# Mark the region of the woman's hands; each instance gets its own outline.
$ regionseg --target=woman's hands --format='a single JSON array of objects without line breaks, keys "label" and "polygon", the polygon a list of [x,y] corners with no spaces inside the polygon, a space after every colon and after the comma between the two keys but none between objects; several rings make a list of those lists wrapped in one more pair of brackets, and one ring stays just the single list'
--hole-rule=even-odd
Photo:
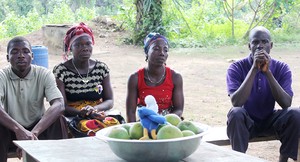
[{"label": "woman's hands", "polygon": [[91,114],[95,111],[94,107],[88,105],[88,106],[82,108],[80,112],[80,116],[83,117],[89,116]]},{"label": "woman's hands", "polygon": [[105,111],[96,111],[98,110],[93,107],[88,105],[88,106],[85,107],[81,109],[80,114],[80,116],[84,118],[87,117],[94,119],[103,120],[104,120],[106,116],[104,112]]}]

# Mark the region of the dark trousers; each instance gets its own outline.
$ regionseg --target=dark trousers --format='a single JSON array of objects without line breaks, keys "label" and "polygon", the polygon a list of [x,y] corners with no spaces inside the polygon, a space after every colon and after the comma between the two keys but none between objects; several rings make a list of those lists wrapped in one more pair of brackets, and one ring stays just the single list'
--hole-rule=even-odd
[{"label": "dark trousers", "polygon": [[[8,151],[15,151],[17,147],[14,145],[12,141],[15,140],[16,140],[16,136],[14,132],[13,132],[9,129],[1,125],[0,126],[0,162],[5,162],[7,161],[7,157]],[[38,136],[39,141],[40,140],[53,139],[66,139],[67,137],[67,127],[65,118],[62,116],[57,120],[47,129]],[[29,130],[32,130],[34,126],[25,129]]]},{"label": "dark trousers", "polygon": [[274,135],[281,141],[280,154],[286,157],[296,160],[298,151],[298,142],[300,135],[300,108],[290,108],[282,110],[276,110],[270,117],[265,120],[259,122],[252,120],[245,109],[241,107],[232,107],[228,113],[227,128],[227,134],[230,140],[231,145],[233,150],[245,153],[248,147],[249,139],[256,137],[265,136],[270,136]]}]

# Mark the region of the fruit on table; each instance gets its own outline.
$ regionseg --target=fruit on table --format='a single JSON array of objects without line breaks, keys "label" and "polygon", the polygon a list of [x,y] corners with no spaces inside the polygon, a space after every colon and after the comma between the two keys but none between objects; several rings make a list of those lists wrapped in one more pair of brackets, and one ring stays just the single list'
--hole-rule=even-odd
[{"label": "fruit on table", "polygon": [[130,139],[130,137],[126,129],[122,127],[116,127],[112,128],[108,134],[108,137],[112,138],[123,139]]},{"label": "fruit on table", "polygon": [[169,124],[170,125],[163,126],[159,131],[157,134],[157,138],[158,140],[161,139],[167,139],[178,138],[183,137],[183,135],[180,129],[177,127],[173,125]]},{"label": "fruit on table", "polygon": [[[200,127],[194,123],[190,121],[184,120],[185,121],[180,121],[177,126],[175,126],[169,123],[160,125],[159,126],[156,131],[157,133],[157,139],[168,139],[184,137],[191,136],[204,132],[204,129]],[[135,122],[137,123],[129,124],[123,124],[116,127],[114,127],[105,135],[112,138],[125,139],[129,139],[127,140],[134,139],[139,139],[143,136],[144,130],[140,122]],[[148,140],[152,140],[154,139],[150,139]]]},{"label": "fruit on table", "polygon": [[195,134],[193,131],[189,130],[183,130],[182,133],[184,137],[196,135]]},{"label": "fruit on table", "polygon": [[141,139],[139,138],[143,137],[143,127],[140,122],[136,122],[138,123],[135,123],[131,126],[129,130],[129,134],[131,139]]},{"label": "fruit on table", "polygon": [[203,130],[195,125],[193,122],[184,120],[185,121],[181,121],[177,126],[181,131],[188,130],[189,130],[195,133],[195,134],[199,134],[199,133],[203,132]]},{"label": "fruit on table", "polygon": [[156,132],[158,133],[161,128],[169,124],[160,124],[157,129]]},{"label": "fruit on table", "polygon": [[181,122],[182,121],[180,117],[178,115],[174,114],[169,114],[165,115],[165,117],[167,121],[168,122],[173,125],[176,126],[180,123],[178,122]]},{"label": "fruit on table", "polygon": [[128,124],[123,124],[122,127],[126,129],[129,134],[130,127],[132,127]]}]

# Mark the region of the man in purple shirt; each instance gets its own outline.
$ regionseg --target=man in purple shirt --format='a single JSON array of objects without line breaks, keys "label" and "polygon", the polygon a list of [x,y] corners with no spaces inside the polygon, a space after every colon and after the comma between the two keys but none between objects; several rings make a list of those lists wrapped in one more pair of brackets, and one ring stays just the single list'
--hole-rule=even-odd
[{"label": "man in purple shirt", "polygon": [[[249,47],[250,53],[249,57],[243,59],[231,64],[227,72],[227,89],[233,106],[228,113],[227,128],[227,133],[233,150],[245,153],[248,147],[249,139],[260,136],[266,136],[275,135],[280,140],[282,144],[280,148],[280,162],[286,162],[288,158],[297,159],[298,142],[300,130],[300,108],[290,108],[292,100],[293,92],[291,87],[292,81],[292,74],[287,64],[284,63],[271,58],[270,54],[273,44],[269,30],[261,26],[253,28],[249,35]],[[274,109],[275,105],[276,101],[281,108],[282,109]]]}]

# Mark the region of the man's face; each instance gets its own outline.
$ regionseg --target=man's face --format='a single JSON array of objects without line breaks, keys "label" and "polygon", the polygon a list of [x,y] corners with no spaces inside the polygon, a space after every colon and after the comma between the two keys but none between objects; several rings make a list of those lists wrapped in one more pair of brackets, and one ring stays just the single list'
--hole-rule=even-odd
[{"label": "man's face", "polygon": [[29,69],[30,69],[30,67],[32,59],[32,52],[29,43],[25,41],[21,41],[17,42],[12,42],[9,46],[9,48],[7,58],[11,65],[13,70],[16,72],[20,72],[20,73],[24,72]]},{"label": "man's face", "polygon": [[255,52],[256,51],[265,50],[269,55],[270,53],[271,48],[272,50],[273,42],[271,42],[270,36],[267,32],[258,30],[250,37],[249,48],[251,50],[252,56]]}]

